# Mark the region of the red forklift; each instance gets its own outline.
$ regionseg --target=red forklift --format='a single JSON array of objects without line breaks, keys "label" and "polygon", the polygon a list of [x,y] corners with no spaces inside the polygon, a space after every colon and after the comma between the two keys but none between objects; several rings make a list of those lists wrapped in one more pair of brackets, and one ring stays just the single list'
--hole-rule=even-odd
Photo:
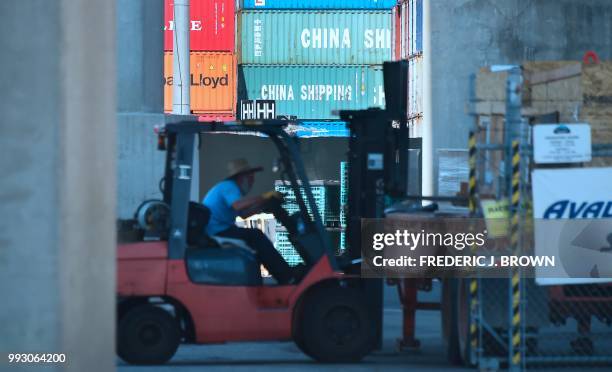
[{"label": "red forklift", "polygon": [[[302,163],[297,141],[282,129],[290,122],[277,120],[202,123],[190,118],[180,118],[158,132],[159,147],[166,150],[165,174],[160,183],[163,200],[147,200],[138,209],[132,221],[119,230],[120,241],[117,252],[118,272],[117,354],[120,358],[131,364],[161,364],[170,360],[181,343],[209,344],[246,341],[293,340],[302,351],[317,361],[328,362],[357,362],[381,344],[382,302],[382,280],[358,278],[358,260],[343,260],[337,257],[329,243]],[[293,189],[300,211],[290,215],[281,207],[281,198],[270,198],[266,207],[289,232],[289,238],[304,262],[307,272],[300,282],[292,285],[280,285],[262,280],[259,260],[243,241],[204,235],[210,211],[201,204],[190,201],[194,144],[200,136],[217,132],[245,133],[254,132],[267,136],[278,149],[280,174]]]}]

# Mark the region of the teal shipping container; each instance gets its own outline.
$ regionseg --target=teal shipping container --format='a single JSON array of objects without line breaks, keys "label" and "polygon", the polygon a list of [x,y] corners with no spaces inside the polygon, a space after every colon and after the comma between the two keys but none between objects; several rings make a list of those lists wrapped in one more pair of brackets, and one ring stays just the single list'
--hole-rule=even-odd
[{"label": "teal shipping container", "polygon": [[335,119],[339,118],[331,112],[337,110],[350,109],[354,110],[372,107],[384,107],[384,93],[382,67],[378,65],[362,66],[349,65],[345,66],[305,65],[240,65],[238,69],[238,99],[262,99],[275,100],[277,115],[295,115],[299,119],[316,120]]},{"label": "teal shipping container", "polygon": [[280,10],[264,11],[250,11],[238,12],[238,61],[243,64],[326,64],[330,65],[357,64],[379,64],[393,59],[393,18],[391,10],[366,11],[342,11],[338,10],[328,11],[305,10],[291,11]]},{"label": "teal shipping container", "polygon": [[396,5],[397,0],[238,0],[238,7],[244,9],[389,9]]}]

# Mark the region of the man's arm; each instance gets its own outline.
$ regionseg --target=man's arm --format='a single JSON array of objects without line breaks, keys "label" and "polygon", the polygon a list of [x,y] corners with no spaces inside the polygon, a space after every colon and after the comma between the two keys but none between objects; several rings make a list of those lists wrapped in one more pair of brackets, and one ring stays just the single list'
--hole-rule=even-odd
[{"label": "man's arm", "polygon": [[232,208],[237,211],[241,218],[247,218],[262,211],[266,204],[270,202],[270,200],[275,199],[282,201],[282,194],[275,191],[271,191],[265,193],[261,195],[242,198],[243,199],[238,200],[232,204]]},{"label": "man's arm", "polygon": [[232,204],[232,208],[236,211],[241,218],[247,218],[261,211],[266,200],[263,196],[259,195],[257,196],[253,196],[242,198]]}]

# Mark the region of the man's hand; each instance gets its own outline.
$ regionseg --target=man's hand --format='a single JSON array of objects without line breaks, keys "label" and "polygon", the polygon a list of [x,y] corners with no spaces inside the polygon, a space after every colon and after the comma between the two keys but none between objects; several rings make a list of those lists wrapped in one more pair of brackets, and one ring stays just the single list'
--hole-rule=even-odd
[{"label": "man's hand", "polygon": [[262,198],[265,200],[270,200],[274,199],[278,200],[282,202],[284,199],[284,197],[282,193],[275,191],[270,191],[263,194],[262,193]]},{"label": "man's hand", "polygon": [[284,199],[282,194],[275,191],[270,191],[260,195],[243,198],[233,204],[232,206],[238,213],[240,217],[245,218],[257,213],[270,209],[270,205],[280,205]]}]

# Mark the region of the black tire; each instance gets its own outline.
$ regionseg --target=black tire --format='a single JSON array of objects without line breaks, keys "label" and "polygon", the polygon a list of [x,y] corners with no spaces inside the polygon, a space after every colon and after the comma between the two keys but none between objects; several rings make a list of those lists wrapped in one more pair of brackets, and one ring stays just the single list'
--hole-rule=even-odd
[{"label": "black tire", "polygon": [[454,365],[463,365],[463,358],[460,350],[457,323],[457,308],[458,304],[457,297],[457,279],[443,279],[442,286],[441,316],[444,348],[448,362]]},{"label": "black tire", "polygon": [[347,362],[358,362],[373,350],[374,342],[376,338],[376,330],[374,326],[374,320],[361,292],[355,289],[335,287],[318,289],[307,297],[302,304],[302,308],[298,313],[296,337],[295,341],[298,347],[307,355],[320,362],[334,363]]},{"label": "black tire", "polygon": [[163,309],[150,305],[141,305],[127,311],[119,322],[118,330],[117,353],[120,358],[131,364],[144,364],[148,365],[165,363],[173,357],[180,343],[181,333],[178,321]]}]

